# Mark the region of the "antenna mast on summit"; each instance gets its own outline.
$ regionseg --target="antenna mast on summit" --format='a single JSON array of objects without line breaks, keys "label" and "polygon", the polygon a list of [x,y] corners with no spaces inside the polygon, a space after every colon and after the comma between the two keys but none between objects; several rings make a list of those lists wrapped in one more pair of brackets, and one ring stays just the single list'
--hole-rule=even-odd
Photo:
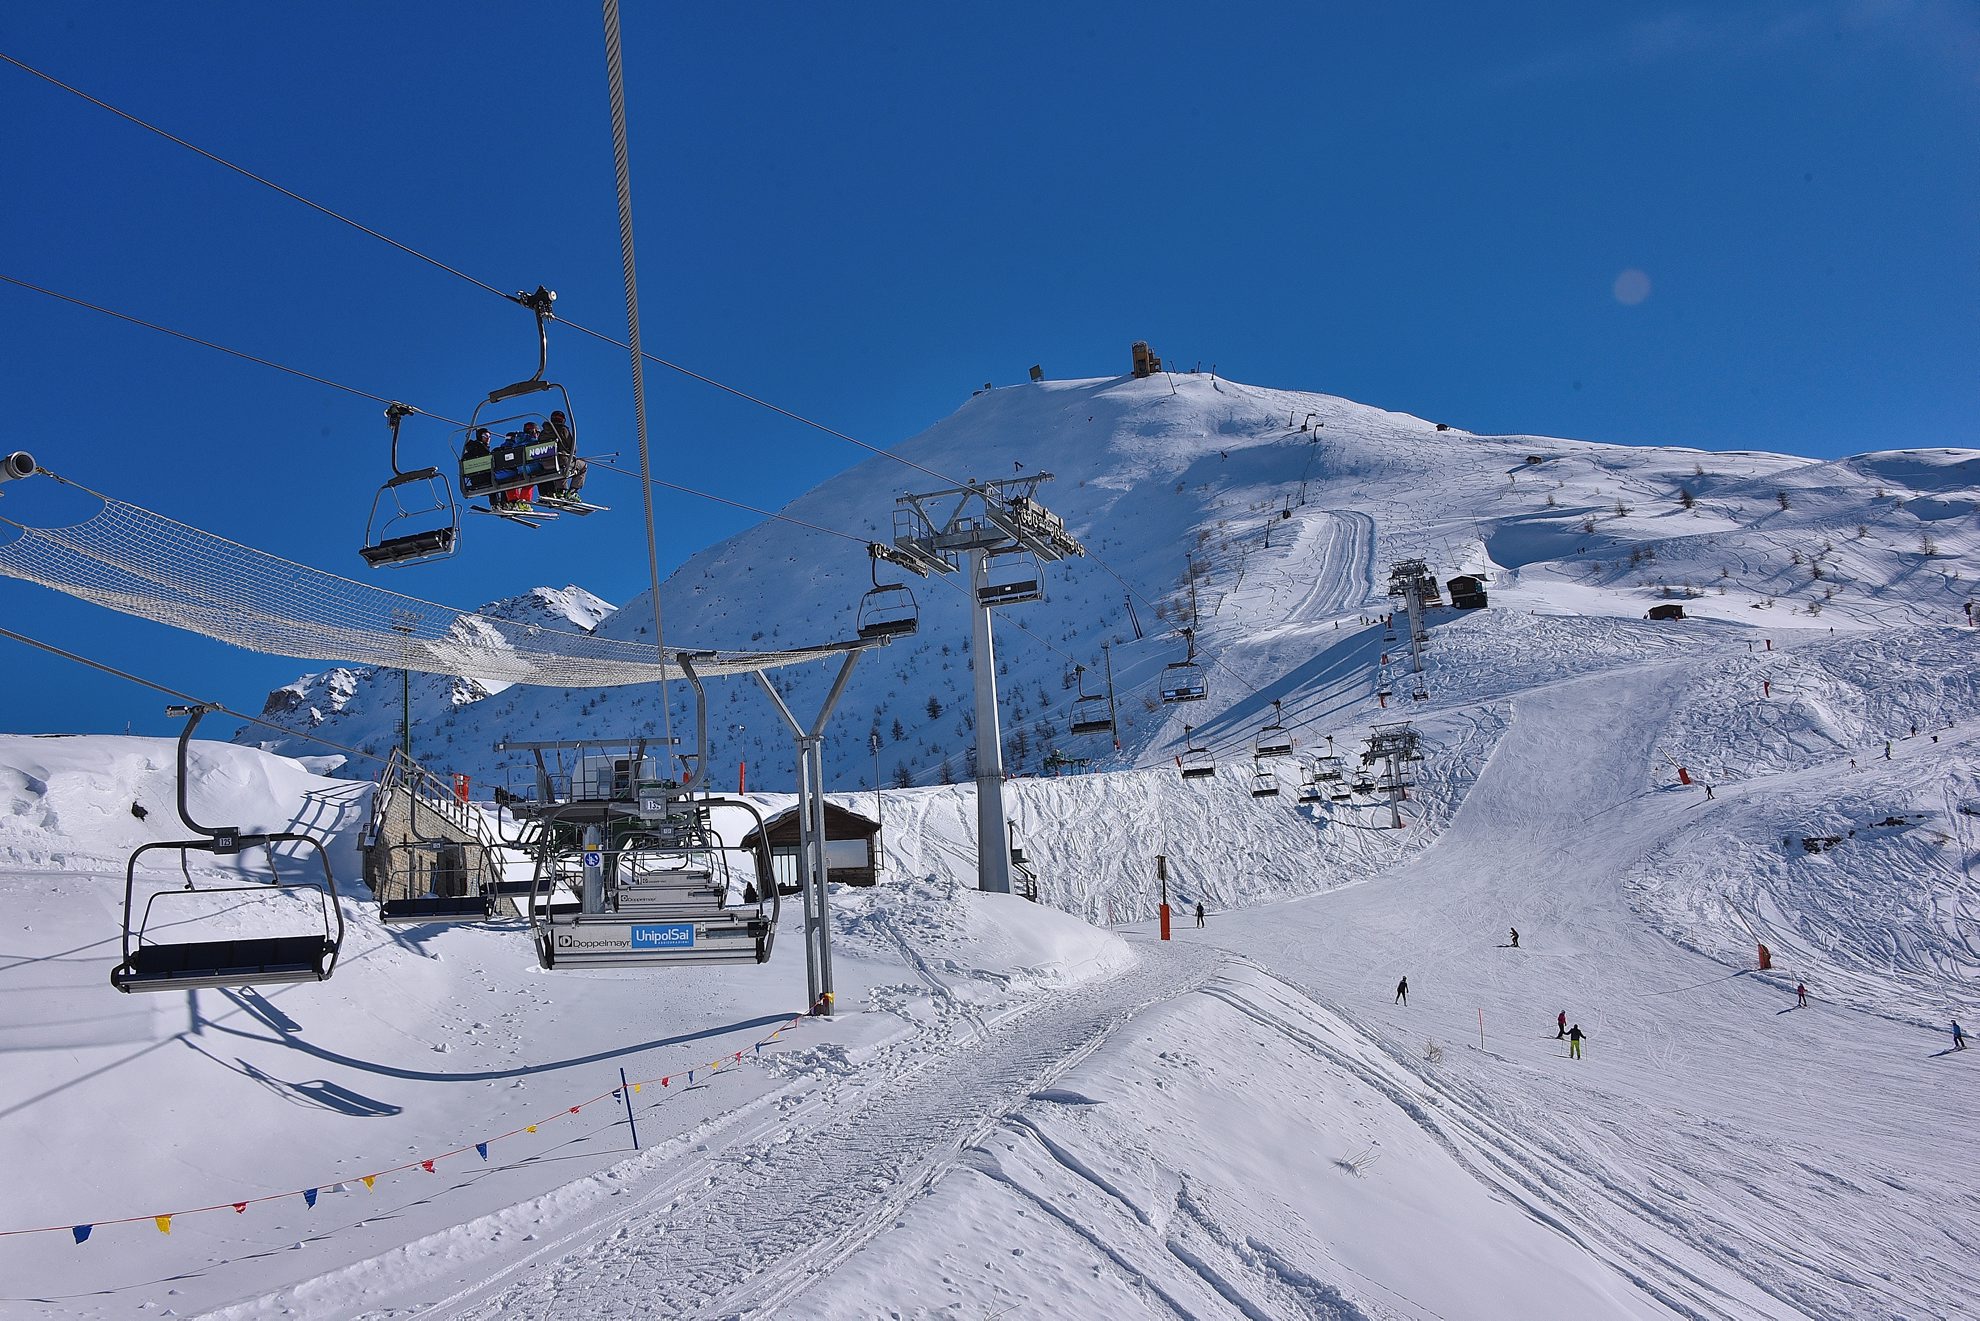
[{"label": "antenna mast on summit", "polygon": [[971,481],[961,487],[899,497],[895,511],[891,560],[920,573],[950,573],[967,563],[972,611],[971,665],[974,677],[979,890],[997,893],[1011,893],[1010,839],[1003,799],[1003,775],[991,609],[1043,599],[1041,564],[1086,554],[1084,545],[1066,531],[1064,520],[1037,502],[1034,491],[1053,474],[1043,472],[992,482]]}]

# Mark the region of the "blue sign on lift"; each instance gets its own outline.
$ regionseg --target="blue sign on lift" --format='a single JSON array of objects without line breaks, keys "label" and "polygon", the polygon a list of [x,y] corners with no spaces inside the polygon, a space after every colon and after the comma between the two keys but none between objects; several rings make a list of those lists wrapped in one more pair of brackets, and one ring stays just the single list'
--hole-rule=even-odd
[{"label": "blue sign on lift", "polygon": [[630,928],[631,945],[634,949],[655,950],[678,950],[693,949],[695,941],[695,929],[692,923],[638,924]]},{"label": "blue sign on lift", "polygon": [[587,868],[596,868],[602,866],[602,852],[595,850],[586,850],[583,855],[583,866]]}]

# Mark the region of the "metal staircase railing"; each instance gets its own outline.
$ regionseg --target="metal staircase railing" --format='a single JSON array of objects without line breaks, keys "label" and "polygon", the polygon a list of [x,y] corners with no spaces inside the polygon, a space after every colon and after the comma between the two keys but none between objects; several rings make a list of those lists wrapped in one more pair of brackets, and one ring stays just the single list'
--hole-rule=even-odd
[{"label": "metal staircase railing", "polygon": [[503,843],[482,813],[457,797],[452,783],[404,754],[403,750],[395,747],[378,779],[363,842],[368,851],[383,842],[393,809],[403,793],[408,807],[406,826],[414,837],[422,837],[420,813],[426,813],[479,847],[484,884],[501,881],[500,849]]}]

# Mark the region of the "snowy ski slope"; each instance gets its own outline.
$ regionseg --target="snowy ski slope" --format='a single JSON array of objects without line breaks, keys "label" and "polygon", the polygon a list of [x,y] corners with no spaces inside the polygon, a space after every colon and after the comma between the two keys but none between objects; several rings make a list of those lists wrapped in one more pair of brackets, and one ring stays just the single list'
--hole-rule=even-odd
[{"label": "snowy ski slope", "polygon": [[[0,885],[13,935],[0,951],[10,1069],[0,1075],[0,1314],[110,1317],[992,1316],[1510,1318],[1962,1317],[1980,1314],[1978,1092],[1946,1029],[1977,1009],[1980,681],[1962,605],[1976,566],[1974,456],[1964,451],[1883,452],[1836,463],[1455,434],[1343,401],[1187,377],[992,391],[904,449],[985,473],[1051,438],[1063,505],[1122,576],[1176,584],[1185,543],[1202,550],[1203,639],[1219,694],[1190,712],[1123,702],[1136,718],[1107,774],[1011,781],[1012,820],[1042,876],[1043,905],[973,893],[973,792],[965,785],[887,790],[885,883],[836,895],[841,1016],[790,1024],[805,995],[796,938],[761,969],[540,972],[516,927],[383,929],[349,881],[345,963],[322,986],[125,998],[109,989],[127,850],[185,833],[173,818],[168,740],[0,737]],[[244,746],[198,745],[195,813],[319,832],[348,879],[367,790]],[[867,720],[919,717],[908,736],[959,747],[960,612],[937,607],[915,641],[879,656],[832,735],[859,769]],[[1374,695],[1387,561],[1406,553],[1492,577],[1490,610],[1433,613],[1425,701],[1383,711]],[[765,598],[790,604],[753,620],[795,642],[844,566],[779,561],[787,531],[768,526],[708,552],[674,576],[709,621]],[[1398,715],[1415,719],[1427,753],[1398,831],[1381,804],[1295,802],[1296,767]],[[622,727],[633,709],[561,709],[559,694],[502,693],[461,705],[420,737],[469,749],[488,728]],[[1085,565],[1027,618],[1071,648],[1120,634],[1119,582]],[[1278,697],[1299,741],[1277,799],[1252,798],[1250,740]],[[1059,657],[1012,630],[1007,704],[1062,698]],[[793,504],[793,511],[859,508],[887,483],[863,466]],[[1203,899],[1210,922],[1154,939],[1155,856],[1166,856],[1179,919]],[[1185,715],[1220,758],[1215,780],[1183,784],[1171,762]],[[1115,648],[1125,691],[1177,655],[1172,640]],[[1556,1011],[1588,1033],[1586,1059],[1567,1060]],[[613,1088],[637,1080],[638,1152]],[[1695,617],[1652,625],[1642,611],[1669,598]]]}]

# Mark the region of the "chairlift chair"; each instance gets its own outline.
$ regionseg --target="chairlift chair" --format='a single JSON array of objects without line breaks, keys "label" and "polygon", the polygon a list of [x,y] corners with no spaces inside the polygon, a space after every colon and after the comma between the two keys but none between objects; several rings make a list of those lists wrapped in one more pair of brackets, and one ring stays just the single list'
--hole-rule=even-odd
[{"label": "chairlift chair", "polygon": [[[740,800],[701,799],[694,804],[700,813],[715,805],[748,811],[756,823],[751,846],[728,846],[705,829],[688,836],[630,835],[615,849],[599,848],[596,865],[584,858],[574,873],[554,831],[547,831],[529,901],[530,925],[540,964],[543,968],[698,965],[765,962],[769,958],[782,903],[768,851],[764,819],[754,806]],[[755,899],[732,897],[727,853],[745,853]],[[595,902],[585,875],[595,865],[604,871]],[[572,892],[575,900],[555,898],[559,886]]]},{"label": "chairlift chair", "polygon": [[1318,758],[1314,767],[1314,777],[1318,782],[1339,782],[1343,776],[1343,761],[1337,754]]},{"label": "chairlift chair", "polygon": [[1033,553],[1020,546],[984,555],[982,580],[977,584],[976,593],[979,603],[988,606],[1011,605],[1041,600],[1043,596],[1041,574],[1037,560]]},{"label": "chairlift chair", "polygon": [[458,549],[459,509],[452,487],[436,466],[407,471],[399,466],[400,425],[403,419],[417,410],[394,400],[384,412],[391,431],[391,477],[376,493],[367,522],[365,541],[359,552],[372,567],[405,566],[446,558]]},{"label": "chairlift chair", "polygon": [[494,914],[495,894],[475,881],[469,859],[470,851],[480,846],[448,840],[417,840],[390,848],[378,891],[380,921],[388,925],[428,924],[488,921]]},{"label": "chairlift chair", "polygon": [[1197,746],[1192,741],[1193,727],[1185,726],[1186,747],[1179,760],[1181,777],[1185,781],[1214,778],[1216,774],[1215,763],[1207,747]]},{"label": "chairlift chair", "polygon": [[1180,630],[1186,645],[1185,659],[1166,665],[1160,675],[1160,700],[1165,703],[1177,703],[1208,699],[1208,676],[1206,667],[1196,660],[1194,649],[1194,628],[1185,628]]},{"label": "chairlift chair", "polygon": [[1069,732],[1073,735],[1114,734],[1116,729],[1114,703],[1111,691],[1090,694],[1083,688],[1084,665],[1075,665],[1075,680],[1078,690],[1069,722]]},{"label": "chairlift chair", "polygon": [[1325,799],[1325,789],[1309,772],[1303,775],[1296,794],[1297,801],[1301,804],[1318,803]]},{"label": "chairlift chair", "polygon": [[1161,674],[1160,698],[1163,703],[1177,703],[1208,699],[1208,678],[1203,664],[1187,660],[1167,664]]},{"label": "chairlift chair", "polygon": [[[285,984],[327,980],[335,967],[345,928],[328,856],[313,837],[295,832],[249,833],[234,827],[205,827],[192,820],[187,802],[188,754],[192,733],[210,705],[168,706],[167,713],[189,717],[179,739],[177,765],[177,804],[180,818],[199,839],[146,843],[131,853],[127,865],[121,961],[110,973],[112,986],[126,992]],[[220,939],[158,941],[148,936],[154,929],[209,926],[212,916],[184,916],[153,924],[153,911],[158,900],[221,895],[268,895],[272,893],[314,893],[318,916],[306,932]],[[228,858],[258,848],[266,853],[272,880],[269,884],[198,885],[186,861],[196,853]],[[134,895],[138,861],[150,851],[176,850],[186,882],[183,889],[154,892],[139,911]],[[314,854],[323,879],[285,879],[275,869],[273,846],[284,843],[299,845]]]},{"label": "chairlift chair", "polygon": [[1279,790],[1275,774],[1271,768],[1260,762],[1255,761],[1250,790],[1251,796],[1257,799],[1279,796]]},{"label": "chairlift chair", "polygon": [[918,630],[918,604],[911,590],[903,583],[881,584],[878,579],[877,566],[880,561],[879,546],[869,547],[872,588],[860,598],[856,615],[856,629],[860,639],[873,640],[912,635]]},{"label": "chairlift chair", "polygon": [[1262,728],[1256,738],[1254,748],[1256,758],[1268,758],[1288,755],[1292,752],[1294,744],[1290,732],[1285,729],[1282,722],[1281,701],[1276,699],[1273,703],[1275,713],[1273,721]]},{"label": "chairlift chair", "polygon": [[390,844],[373,843],[366,851],[366,876],[378,901],[380,922],[390,925],[484,922],[493,917],[497,893],[488,876],[493,862],[484,843],[450,838],[440,829],[422,830],[422,812],[438,821],[444,819],[428,797],[423,797],[419,783],[420,769],[397,751],[375,790],[373,832],[383,835],[388,814],[402,800],[406,808],[406,839]]},{"label": "chairlift chair", "polygon": [[[575,454],[566,454],[554,436],[546,432],[537,439],[525,441],[521,426],[530,421],[547,424],[549,418],[541,411],[522,411],[498,416],[489,412],[508,402],[554,391],[573,435],[578,421],[567,390],[561,384],[544,379],[547,368],[547,325],[556,294],[540,286],[535,292],[514,294],[511,299],[534,312],[539,340],[539,366],[532,377],[498,388],[476,403],[465,435],[459,475],[459,492],[470,500],[504,495],[529,487],[567,484],[576,469]],[[559,511],[585,515],[603,508],[571,497],[546,497],[550,507],[505,508],[500,504],[470,507],[533,526],[553,519]],[[467,445],[484,426],[495,434],[488,455],[467,455]]]}]

